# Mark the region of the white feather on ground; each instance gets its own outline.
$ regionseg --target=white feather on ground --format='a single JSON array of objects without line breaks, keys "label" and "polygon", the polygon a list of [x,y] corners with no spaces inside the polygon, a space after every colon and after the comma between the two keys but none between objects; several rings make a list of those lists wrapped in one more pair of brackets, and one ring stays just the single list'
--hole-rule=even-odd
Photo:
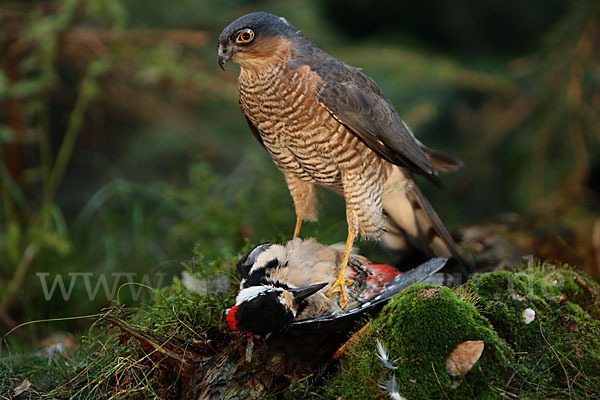
[{"label": "white feather on ground", "polygon": [[378,387],[386,392],[391,399],[396,400],[406,400],[399,392],[397,382],[395,378],[395,375],[393,375],[392,378],[382,383],[377,383]]},{"label": "white feather on ground", "polygon": [[389,356],[389,352],[386,345],[382,342],[378,340],[377,341],[377,347],[378,355],[377,355],[380,360],[386,368],[392,370],[397,368],[397,367],[393,365],[396,360],[390,360]]},{"label": "white feather on ground", "polygon": [[[406,400],[399,392],[398,385],[394,374],[391,379],[377,384],[378,387],[386,392],[389,397],[394,400]],[[377,356],[386,368],[391,370],[398,369],[394,364],[395,360],[390,360],[389,351],[386,345],[378,339],[377,342]]]}]

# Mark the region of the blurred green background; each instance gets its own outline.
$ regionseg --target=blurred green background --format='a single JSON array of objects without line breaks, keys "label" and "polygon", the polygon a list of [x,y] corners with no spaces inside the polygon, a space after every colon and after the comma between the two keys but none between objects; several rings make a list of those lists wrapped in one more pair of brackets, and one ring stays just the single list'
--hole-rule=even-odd
[{"label": "blurred green background", "polygon": [[[533,0],[529,1],[360,1],[356,0],[252,1],[65,0],[61,1],[0,1],[0,144],[1,207],[0,216],[0,334],[28,320],[91,314],[112,303],[105,295],[89,299],[82,279],[75,283],[70,301],[56,295],[46,302],[38,273],[47,273],[49,285],[59,273],[68,285],[68,273],[93,272],[92,285],[104,273],[112,287],[114,273],[134,273],[137,282],[146,274],[152,286],[160,274],[176,275],[192,257],[202,271],[202,261],[236,256],[250,243],[290,239],[295,221],[293,205],[282,176],[249,131],[237,104],[236,79],[239,67],[229,63],[224,73],[216,64],[216,39],[228,22],[247,12],[265,10],[285,17],[324,50],[353,65],[375,79],[416,135],[428,146],[454,154],[465,162],[465,167],[455,174],[443,176],[445,191],[423,183],[423,188],[448,226],[473,223],[510,210],[527,215],[559,209],[566,204],[581,204],[595,212],[599,209],[600,133],[600,26],[598,1]],[[302,233],[329,244],[345,240],[346,229],[343,199],[323,192],[319,224],[305,224]],[[34,324],[18,331],[16,340],[28,342],[60,330],[75,331],[89,326],[87,319],[49,324]]]}]

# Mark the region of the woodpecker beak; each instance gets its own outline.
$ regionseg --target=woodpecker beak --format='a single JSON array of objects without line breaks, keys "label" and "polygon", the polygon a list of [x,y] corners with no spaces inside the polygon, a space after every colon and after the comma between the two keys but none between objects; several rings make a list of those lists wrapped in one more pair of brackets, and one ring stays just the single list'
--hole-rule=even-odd
[{"label": "woodpecker beak", "polygon": [[221,69],[224,70],[224,64],[231,59],[234,53],[234,51],[227,51],[222,43],[220,43],[218,47],[218,63]]},{"label": "woodpecker beak", "polygon": [[299,304],[303,300],[322,289],[329,284],[326,282],[309,286],[300,288],[295,288],[289,289],[292,293],[294,297],[294,301]]}]

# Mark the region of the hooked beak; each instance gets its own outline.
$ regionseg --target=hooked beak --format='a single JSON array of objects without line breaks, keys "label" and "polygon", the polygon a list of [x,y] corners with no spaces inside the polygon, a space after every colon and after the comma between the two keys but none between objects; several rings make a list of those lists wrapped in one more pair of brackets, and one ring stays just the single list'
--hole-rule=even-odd
[{"label": "hooked beak", "polygon": [[224,44],[219,44],[218,49],[218,63],[221,69],[224,70],[224,64],[231,59],[234,53],[233,51],[229,52],[227,52],[223,45]]},{"label": "hooked beak", "polygon": [[326,281],[325,283],[321,283],[313,285],[300,288],[295,288],[289,289],[292,293],[294,297],[294,302],[299,303],[306,298],[317,292],[329,284]]}]

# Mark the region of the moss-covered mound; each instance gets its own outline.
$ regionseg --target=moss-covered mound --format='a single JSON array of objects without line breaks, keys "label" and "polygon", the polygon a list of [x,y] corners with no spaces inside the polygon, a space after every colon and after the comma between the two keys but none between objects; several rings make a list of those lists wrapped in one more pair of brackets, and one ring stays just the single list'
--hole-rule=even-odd
[{"label": "moss-covered mound", "polygon": [[[327,390],[330,395],[345,398],[372,398],[382,393],[377,384],[395,377],[402,395],[413,398],[438,398],[444,396],[442,390],[455,397],[470,398],[494,390],[486,383],[491,375],[495,377],[509,375],[508,363],[513,360],[513,354],[508,346],[496,333],[491,325],[477,310],[474,305],[462,301],[449,288],[424,285],[415,285],[394,299],[373,322],[368,332],[361,337],[349,352],[349,356],[343,360],[340,373],[328,383]],[[484,355],[475,368],[468,373],[465,380],[456,387],[457,382],[446,373],[445,359],[458,344],[469,340],[482,340],[485,344]],[[377,357],[376,346],[377,338],[389,346],[391,359],[396,359],[396,370],[388,370]]]},{"label": "moss-covered mound", "polygon": [[[24,381],[32,386],[18,398],[39,398],[38,392],[49,398],[78,398],[85,399],[136,398],[188,399],[209,398],[294,398],[353,399],[386,398],[394,388],[397,395],[409,399],[436,398],[600,398],[600,284],[567,267],[542,265],[536,268],[515,272],[503,271],[476,275],[460,288],[453,289],[428,285],[414,285],[397,296],[346,346],[340,363],[329,363],[328,367],[301,365],[285,346],[274,346],[272,340],[250,340],[230,333],[223,319],[225,309],[233,303],[236,292],[235,283],[226,279],[221,292],[206,290],[194,294],[182,280],[176,279],[170,286],[154,292],[154,298],[141,308],[125,308],[120,305],[108,310],[84,339],[80,354],[69,356],[56,354],[49,359],[42,354],[30,360],[21,359],[8,364],[11,378],[5,386],[11,392]],[[234,259],[204,265],[213,272],[198,277],[206,289],[232,272]],[[459,362],[454,357],[465,342],[484,352],[465,352]],[[378,356],[378,340],[388,347],[387,367]],[[469,368],[452,370],[448,365],[460,366],[465,359],[472,359]],[[40,372],[51,371],[54,378],[46,379]]]},{"label": "moss-covered mound", "polygon": [[[388,304],[367,330],[351,346],[341,364],[339,372],[329,380],[325,388],[326,397],[350,399],[369,398],[384,394],[380,386],[395,378],[399,394],[407,398],[443,398],[562,397],[581,398],[600,395],[600,322],[597,318],[600,287],[597,283],[567,267],[542,266],[515,273],[504,271],[477,275],[457,290],[420,285],[412,286]],[[461,377],[453,377],[446,371],[446,360],[456,345],[469,340],[481,340],[485,346],[483,353],[472,369]],[[386,344],[397,369],[387,369],[377,356],[377,339]],[[525,311],[528,318],[533,320],[526,324]]]},{"label": "moss-covered mound", "polygon": [[[464,287],[472,291],[480,298],[479,307],[482,313],[492,324],[500,336],[509,344],[516,354],[515,374],[507,384],[506,390],[518,395],[538,393],[545,397],[585,397],[593,394],[600,395],[600,305],[600,285],[588,277],[569,268],[544,264],[539,267],[516,273],[504,271],[478,275],[474,276]],[[535,311],[535,319],[527,325],[524,320],[524,310]]]}]

